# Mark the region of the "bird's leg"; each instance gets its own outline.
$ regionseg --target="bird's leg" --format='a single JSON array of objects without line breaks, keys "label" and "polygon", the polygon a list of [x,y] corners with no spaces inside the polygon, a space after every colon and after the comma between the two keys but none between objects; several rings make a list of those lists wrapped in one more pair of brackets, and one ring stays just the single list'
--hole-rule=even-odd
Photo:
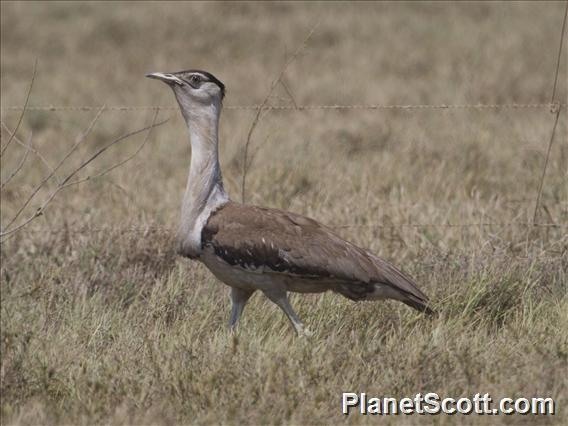
[{"label": "bird's leg", "polygon": [[268,292],[265,292],[265,295],[279,307],[284,311],[294,328],[298,335],[299,336],[304,336],[308,337],[313,334],[305,327],[293,309],[289,301],[287,296],[286,291],[272,291]]},{"label": "bird's leg", "polygon": [[254,292],[250,290],[245,290],[233,287],[231,289],[231,295],[230,295],[232,303],[231,316],[230,314],[229,326],[232,331],[235,327],[237,322],[240,317],[247,302]]}]

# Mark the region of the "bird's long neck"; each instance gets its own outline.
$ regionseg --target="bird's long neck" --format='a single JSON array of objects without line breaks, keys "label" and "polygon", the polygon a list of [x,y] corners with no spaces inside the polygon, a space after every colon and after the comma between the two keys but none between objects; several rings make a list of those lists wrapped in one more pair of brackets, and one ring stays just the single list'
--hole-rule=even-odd
[{"label": "bird's long neck", "polygon": [[224,189],[218,156],[218,126],[221,106],[216,104],[203,106],[194,107],[182,111],[188,126],[192,153],[188,179],[181,210],[181,218],[178,230],[178,251],[181,255],[194,258],[201,254],[201,233],[211,213],[230,200]]}]

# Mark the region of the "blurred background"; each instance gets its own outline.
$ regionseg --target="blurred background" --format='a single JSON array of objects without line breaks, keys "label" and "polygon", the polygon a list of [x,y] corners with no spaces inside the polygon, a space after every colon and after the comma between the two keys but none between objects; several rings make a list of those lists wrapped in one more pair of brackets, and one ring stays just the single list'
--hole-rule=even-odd
[{"label": "blurred background", "polygon": [[[59,193],[44,214],[2,246],[2,414],[16,423],[48,418],[67,423],[156,421],[330,423],[352,420],[337,416],[340,392],[357,389],[371,393],[409,395],[425,388],[452,396],[484,391],[502,395],[551,394],[566,403],[566,329],[566,294],[568,198],[567,44],[564,40],[555,101],[562,104],[537,213],[538,226],[531,225],[555,115],[550,109],[565,2],[281,2],[1,2],[1,146],[17,126],[37,60],[36,76],[17,139],[32,142],[45,161],[30,153],[17,175],[2,190],[1,220],[3,228],[48,172],[45,162],[54,166],[101,113],[90,134],[58,172],[62,177],[98,149],[123,134],[150,124],[159,105],[158,119],[170,120],[152,131],[138,155],[109,174]],[[256,297],[245,315],[240,341],[226,336],[227,291],[197,264],[174,259],[168,240],[177,220],[190,159],[187,131],[170,89],[143,76],[150,71],[171,72],[190,68],[206,69],[227,85],[220,130],[220,153],[225,185],[233,199],[240,202],[244,147],[259,104],[286,107],[263,112],[250,140],[246,202],[303,213],[331,226],[343,236],[396,263],[415,276],[443,314],[440,322],[424,323],[397,305],[354,305],[331,295],[294,299],[302,317],[318,334],[309,344],[297,343],[282,316]],[[85,178],[135,153],[146,136],[141,134],[115,145],[77,175]],[[18,167],[25,150],[15,141],[2,157],[2,181]],[[475,105],[481,103],[495,108],[350,108],[377,105]],[[52,178],[25,209],[25,219],[58,184]],[[271,85],[312,30],[311,35],[271,93]]]},{"label": "blurred background", "polygon": [[[87,110],[27,111],[21,130],[21,140],[33,132],[33,142],[56,161],[104,105],[112,109],[102,114],[84,150],[98,146],[127,131],[150,123],[154,111],[136,108],[118,112],[113,107],[176,106],[171,91],[142,77],[148,72],[200,68],[214,73],[228,87],[227,107],[261,104],[287,59],[296,51],[313,28],[315,33],[289,67],[268,101],[268,105],[471,104],[550,103],[564,3],[331,3],[112,3],[69,3],[15,2],[2,4],[2,120],[13,129],[20,113],[7,107],[23,105],[36,59],[37,73],[29,105],[91,108]],[[397,222],[415,221],[430,208],[443,220],[466,221],[485,215],[501,221],[530,220],[554,116],[547,107],[510,109],[392,110],[349,109],[271,112],[263,116],[250,142],[255,157],[248,176],[250,201],[308,213],[336,223],[361,219],[380,223],[385,216],[398,217]],[[161,111],[159,118],[171,118],[165,126],[155,130],[149,143],[135,159],[111,175],[80,189],[86,199],[66,200],[66,221],[86,208],[112,222],[131,217],[170,223],[175,217],[189,158],[186,129],[177,110]],[[221,123],[221,153],[226,183],[236,199],[240,192],[243,147],[256,111],[226,108]],[[544,190],[545,203],[557,219],[566,218],[565,168],[567,156],[565,144],[554,144]],[[566,102],[566,60],[562,60],[556,99]],[[131,140],[99,160],[101,164],[137,147]],[[566,141],[566,117],[563,113],[557,131],[557,141]],[[109,179],[121,186],[131,197],[104,186]],[[27,184],[34,180],[35,169],[20,174]],[[350,208],[344,219],[336,208],[364,205],[364,209]],[[117,202],[88,202],[99,197],[117,197]],[[496,211],[490,203],[502,203]]]}]

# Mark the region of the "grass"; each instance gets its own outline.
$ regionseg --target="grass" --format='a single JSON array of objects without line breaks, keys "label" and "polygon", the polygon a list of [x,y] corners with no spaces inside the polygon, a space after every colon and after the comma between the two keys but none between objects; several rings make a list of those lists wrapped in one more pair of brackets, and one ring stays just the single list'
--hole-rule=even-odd
[{"label": "grass", "polygon": [[[190,156],[186,131],[177,111],[161,111],[160,118],[170,116],[169,123],[155,130],[139,156],[107,176],[65,192],[30,227],[1,246],[0,290],[1,424],[320,424],[385,422],[389,424],[563,424],[567,421],[568,319],[568,254],[567,115],[562,111],[544,185],[539,221],[563,225],[557,228],[529,227],[553,119],[547,109],[505,109],[501,110],[337,111],[270,112],[261,119],[252,140],[253,162],[246,182],[249,202],[303,213],[335,227],[343,236],[402,266],[431,298],[440,315],[430,320],[395,302],[356,304],[333,294],[293,296],[292,303],[315,336],[298,340],[281,312],[259,294],[253,297],[234,336],[225,329],[229,311],[227,291],[202,265],[175,258],[172,241]],[[30,101],[31,105],[176,105],[167,89],[143,78],[144,73],[197,67],[210,70],[228,86],[227,106],[260,103],[285,60],[316,22],[320,22],[304,53],[286,70],[286,81],[298,104],[438,103],[549,102],[564,3],[283,3],[265,4],[243,3],[2,3],[1,8],[1,59],[2,121],[13,128],[19,115],[5,107],[22,103],[36,57],[39,70]],[[554,416],[423,416],[376,418],[340,414],[342,391],[402,397],[427,392],[456,397],[488,392],[493,398],[553,396],[559,412]],[[35,146],[53,163],[68,149],[97,112],[27,112],[20,133],[23,141],[33,132]],[[220,150],[226,188],[238,200],[243,147],[254,111],[226,109],[222,117]],[[115,137],[152,121],[152,111],[106,112],[74,160],[80,160]],[[21,172],[2,192],[2,225],[46,172],[32,155]],[[100,161],[99,168],[134,151],[141,138],[120,145]],[[22,156],[15,148],[2,161],[3,180]],[[560,67],[558,99],[567,100],[566,60]],[[284,89],[278,88],[270,103],[291,104]],[[447,224],[498,223],[492,226],[408,226]]]}]

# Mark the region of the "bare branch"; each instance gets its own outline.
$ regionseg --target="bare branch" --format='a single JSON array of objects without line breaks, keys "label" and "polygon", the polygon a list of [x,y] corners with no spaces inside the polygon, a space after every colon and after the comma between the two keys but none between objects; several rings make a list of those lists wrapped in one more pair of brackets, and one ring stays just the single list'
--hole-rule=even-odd
[{"label": "bare branch", "polygon": [[554,83],[551,98],[551,105],[555,107],[551,112],[556,113],[548,146],[542,174],[539,183],[537,196],[533,216],[533,223],[536,224],[543,187],[544,181],[545,178],[555,134],[562,106],[561,104],[555,104],[557,84],[561,58],[562,54],[562,49],[568,14],[568,2],[566,2],[565,12],[563,20],[562,28],[560,37],[559,48],[557,56],[557,60]]},{"label": "bare branch", "polygon": [[284,78],[283,77],[280,81],[281,84],[285,90],[290,99],[294,105],[295,108],[298,108],[298,105],[295,99],[289,86],[286,82]]},{"label": "bare branch", "polygon": [[250,156],[249,164],[249,168],[253,164],[255,159],[262,148],[267,142],[270,138],[270,135],[268,135],[261,144],[259,144]]},{"label": "bare branch", "polygon": [[3,190],[8,183],[17,175],[23,166],[26,160],[31,149],[31,142],[33,134],[34,133],[30,133],[30,135],[28,143],[26,147],[27,148],[23,155],[21,160],[15,169],[9,176],[5,181],[0,184],[0,190]]},{"label": "bare branch", "polygon": [[542,173],[540,178],[535,206],[533,214],[533,223],[536,224],[538,217],[539,208],[543,189],[543,186],[550,157],[551,149],[553,144],[561,109],[559,106],[555,116],[555,117],[549,141]]},{"label": "bare branch", "polygon": [[[50,172],[53,172],[53,168],[45,158],[40,152],[40,151],[35,148],[33,144],[33,140],[30,140],[30,144],[26,146],[26,144],[19,139],[8,127],[4,122],[0,122],[0,124],[4,129],[10,136],[14,135],[14,141],[23,147],[27,149],[29,148],[30,152],[31,152],[39,158]],[[59,181],[58,175],[54,173],[54,178]]]},{"label": "bare branch", "polygon": [[[5,241],[5,238],[17,232],[26,226],[35,219],[43,214],[45,210],[57,194],[64,189],[93,178],[93,177],[78,180],[70,182],[71,178],[75,175],[108,149],[122,141],[145,131],[149,131],[155,127],[162,125],[168,121],[167,119],[155,124],[156,115],[154,121],[151,125],[125,134],[114,140],[97,151],[64,178],[50,194],[37,210],[20,224],[10,229],[7,228],[14,222],[13,218],[10,223],[0,234],[1,242]],[[68,158],[77,145],[83,141],[85,137],[81,137],[64,158]],[[118,164],[96,175],[97,177],[107,173],[118,166]],[[26,200],[24,208],[25,208],[35,193],[40,190],[38,189]],[[40,188],[49,178],[49,176],[37,186]],[[122,164],[135,156],[134,154],[121,163]],[[84,136],[89,133],[92,126],[91,125]],[[16,216],[20,215],[23,208],[21,208]],[[55,170],[64,162],[62,160]],[[148,134],[143,143],[146,143]],[[141,147],[135,152],[138,153]],[[95,118],[97,119],[100,114]]]},{"label": "bare branch", "polygon": [[[121,166],[135,157],[143,148],[146,144],[153,128],[163,124],[169,120],[165,120],[157,124],[156,125],[156,120],[160,109],[157,109],[154,115],[152,122],[150,126],[139,131],[149,130],[148,131],[143,141],[136,150],[136,151],[125,159],[96,174],[92,175],[67,183],[63,185],[62,189],[64,188],[94,179],[99,178],[109,173],[113,170]],[[105,150],[111,146],[119,140],[117,140],[102,149]],[[127,137],[132,136],[133,134],[124,136]]]},{"label": "bare branch", "polygon": [[36,75],[38,60],[37,62],[37,58],[34,64],[33,72],[30,84],[27,93],[24,105],[20,115],[16,126],[14,131],[9,138],[5,146],[1,149],[0,153],[0,157],[2,157],[8,147],[11,143],[15,135],[18,131],[24,117],[29,100],[35,79]]},{"label": "bare branch", "polygon": [[[53,176],[61,166],[65,162],[81,143],[85,140],[92,130],[102,113],[105,107],[103,105],[99,110],[95,117],[90,124],[84,133],[79,137],[75,143],[63,158],[59,162],[55,168],[39,183],[19,209],[4,229],[8,229],[18,218],[35,196],[41,189]],[[2,237],[4,231],[0,232],[0,237]],[[62,183],[58,184],[61,185]]]},{"label": "bare branch", "polygon": [[248,171],[249,164],[248,157],[249,146],[250,146],[252,136],[257,125],[270,97],[272,94],[275,88],[280,82],[285,72],[289,66],[305,48],[308,42],[314,33],[318,24],[315,24],[312,28],[304,40],[291,57],[287,59],[278,76],[272,83],[268,93],[258,108],[254,118],[249,129],[243,152],[243,167],[241,189],[241,199],[244,204],[246,197],[246,178]]},{"label": "bare branch", "polygon": [[114,140],[110,143],[100,149],[65,178],[60,185],[61,189],[78,183],[77,181],[73,182],[68,181],[77,173],[85,167],[103,153],[110,148],[123,140],[145,131],[161,125],[166,123],[168,121],[167,119],[155,124],[151,125],[128,133]]}]

